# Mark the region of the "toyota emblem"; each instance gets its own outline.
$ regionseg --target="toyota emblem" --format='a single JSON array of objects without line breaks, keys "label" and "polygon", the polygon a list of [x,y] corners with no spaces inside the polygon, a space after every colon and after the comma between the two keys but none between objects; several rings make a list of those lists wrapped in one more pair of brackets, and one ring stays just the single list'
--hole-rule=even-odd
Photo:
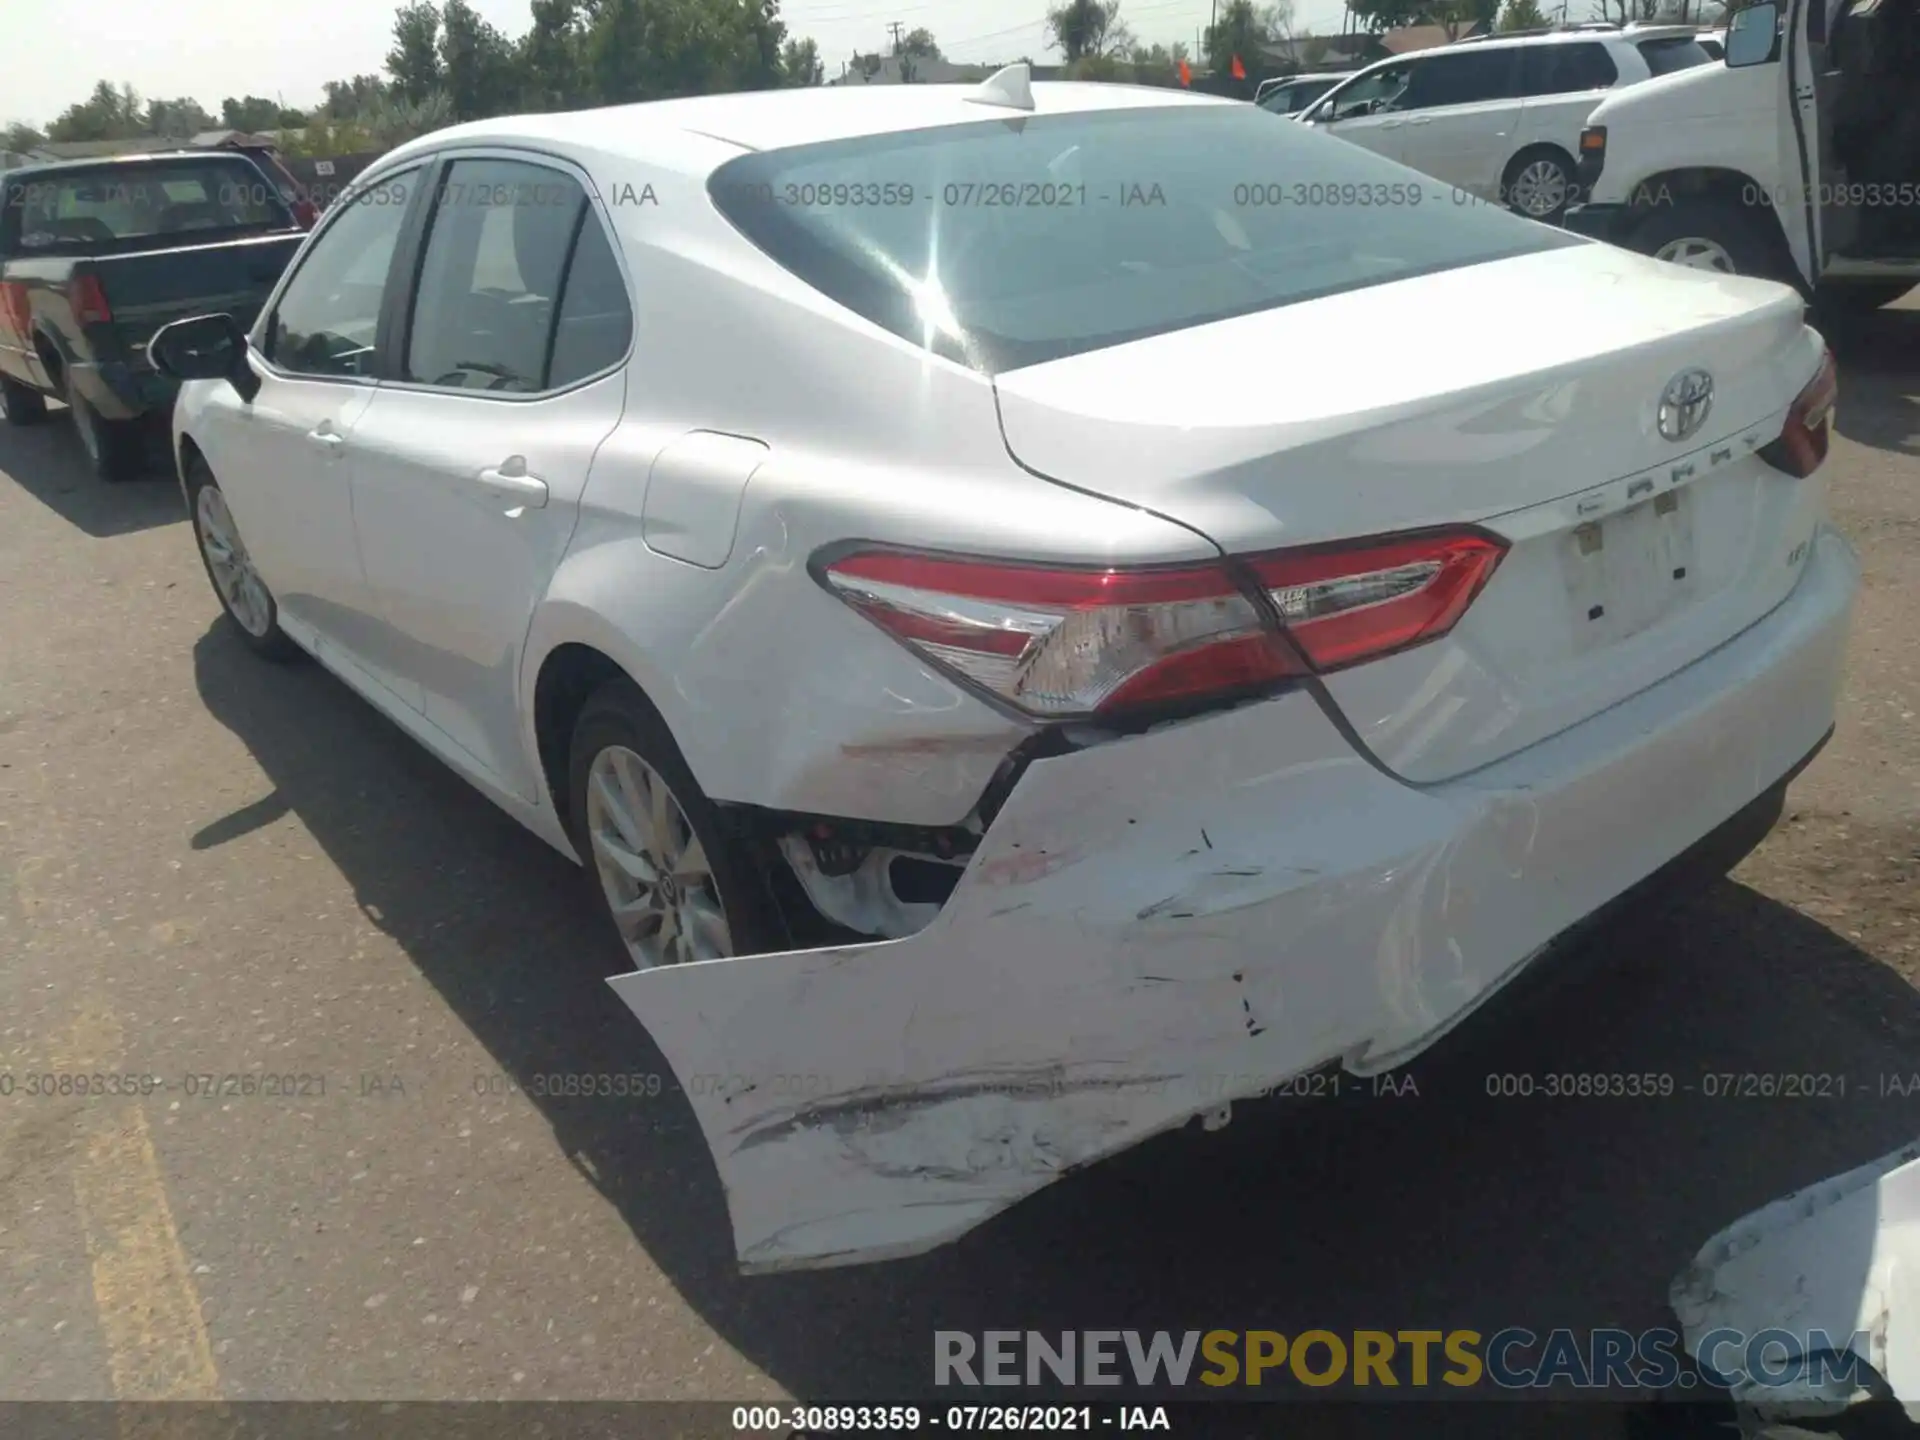
[{"label": "toyota emblem", "polygon": [[1682,372],[1669,381],[1660,398],[1657,421],[1660,434],[1669,442],[1680,442],[1695,434],[1704,424],[1711,409],[1715,384],[1710,373],[1704,369],[1694,368]]}]

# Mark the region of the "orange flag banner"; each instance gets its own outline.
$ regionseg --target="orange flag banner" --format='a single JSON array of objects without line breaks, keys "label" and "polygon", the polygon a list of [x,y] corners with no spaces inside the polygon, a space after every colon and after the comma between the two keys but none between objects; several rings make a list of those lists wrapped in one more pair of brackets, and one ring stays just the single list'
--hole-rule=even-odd
[{"label": "orange flag banner", "polygon": [[1181,59],[1178,64],[1178,74],[1181,85],[1190,87],[1192,82],[1191,68],[1185,59]]},{"label": "orange flag banner", "polygon": [[1236,54],[1232,57],[1230,69],[1231,76],[1237,80],[1243,80],[1247,78],[1247,73],[1240,57]]}]

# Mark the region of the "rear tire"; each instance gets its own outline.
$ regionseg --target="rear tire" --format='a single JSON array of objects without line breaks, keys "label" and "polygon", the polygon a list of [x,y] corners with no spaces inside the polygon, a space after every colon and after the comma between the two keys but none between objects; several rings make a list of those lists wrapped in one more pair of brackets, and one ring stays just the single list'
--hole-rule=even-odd
[{"label": "rear tire", "polygon": [[1801,288],[1790,257],[1776,234],[1770,234],[1762,220],[1742,213],[1737,207],[1718,201],[1689,201],[1657,208],[1626,238],[1629,248],[1662,260],[1716,273],[1742,275],[1775,280]]},{"label": "rear tire", "polygon": [[587,700],[576,723],[571,744],[567,795],[569,826],[576,849],[593,880],[601,907],[637,969],[768,952],[786,948],[786,935],[761,867],[746,846],[729,834],[717,809],[700,789],[662,718],[635,684],[623,676],[606,682]]},{"label": "rear tire", "polygon": [[186,488],[197,549],[228,623],[249,648],[266,660],[283,663],[300,659],[305,654],[278,625],[277,602],[252,565],[222,493],[204,460],[195,456],[186,466]]},{"label": "rear tire", "polygon": [[11,426],[24,426],[36,424],[44,420],[47,412],[44,396],[14,380],[0,377],[0,417]]},{"label": "rear tire", "polygon": [[1509,209],[1527,218],[1550,224],[1558,223],[1568,208],[1579,198],[1574,161],[1564,152],[1553,146],[1536,146],[1523,151],[1511,161],[1501,183],[1501,197]]},{"label": "rear tire", "polygon": [[90,468],[99,479],[109,482],[127,480],[140,474],[145,465],[145,434],[139,421],[108,421],[90,405],[75,385],[70,371],[67,377],[65,398]]}]

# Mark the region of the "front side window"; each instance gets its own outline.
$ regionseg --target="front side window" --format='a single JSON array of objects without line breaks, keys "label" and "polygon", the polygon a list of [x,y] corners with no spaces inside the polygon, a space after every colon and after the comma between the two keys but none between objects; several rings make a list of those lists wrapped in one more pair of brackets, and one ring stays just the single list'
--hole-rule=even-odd
[{"label": "front side window", "polygon": [[408,340],[405,379],[421,384],[506,393],[531,393],[545,390],[550,344],[570,252],[589,212],[584,189],[571,176],[546,166],[511,160],[477,159],[454,162],[441,183],[429,231]]},{"label": "front side window", "polygon": [[378,323],[393,254],[420,174],[415,169],[345,193],[282,293],[267,329],[265,355],[276,366],[292,373],[323,376],[366,377],[373,375]]},{"label": "front side window", "polygon": [[1434,56],[1419,63],[1400,109],[1418,110],[1504,99],[1514,95],[1512,50],[1469,49],[1459,54]]},{"label": "front side window", "polygon": [[1330,96],[1327,111],[1319,118],[1340,120],[1394,109],[1408,87],[1414,66],[1409,62],[1401,62],[1381,67],[1359,77]]},{"label": "front side window", "polygon": [[763,151],[732,159],[713,173],[708,190],[721,213],[772,259],[834,301],[905,338],[989,374],[1341,292],[1584,242],[1484,204],[1462,204],[1451,187],[1307,125],[1276,123],[1257,107],[1172,105],[1025,118],[1018,127],[994,120]]}]

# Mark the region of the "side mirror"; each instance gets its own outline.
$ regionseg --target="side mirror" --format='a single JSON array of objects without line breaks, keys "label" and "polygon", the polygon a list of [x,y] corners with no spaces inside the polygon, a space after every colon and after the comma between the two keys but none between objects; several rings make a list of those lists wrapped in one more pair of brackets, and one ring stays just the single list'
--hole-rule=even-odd
[{"label": "side mirror", "polygon": [[1746,67],[1767,63],[1775,57],[1779,25],[1779,9],[1774,0],[1760,0],[1734,13],[1729,25],[1725,45],[1725,64],[1731,68]]},{"label": "side mirror", "polygon": [[218,314],[178,320],[160,328],[149,341],[148,356],[159,373],[179,381],[199,379],[227,379],[246,401],[252,401],[260,382],[247,362],[247,338],[231,315]]}]

